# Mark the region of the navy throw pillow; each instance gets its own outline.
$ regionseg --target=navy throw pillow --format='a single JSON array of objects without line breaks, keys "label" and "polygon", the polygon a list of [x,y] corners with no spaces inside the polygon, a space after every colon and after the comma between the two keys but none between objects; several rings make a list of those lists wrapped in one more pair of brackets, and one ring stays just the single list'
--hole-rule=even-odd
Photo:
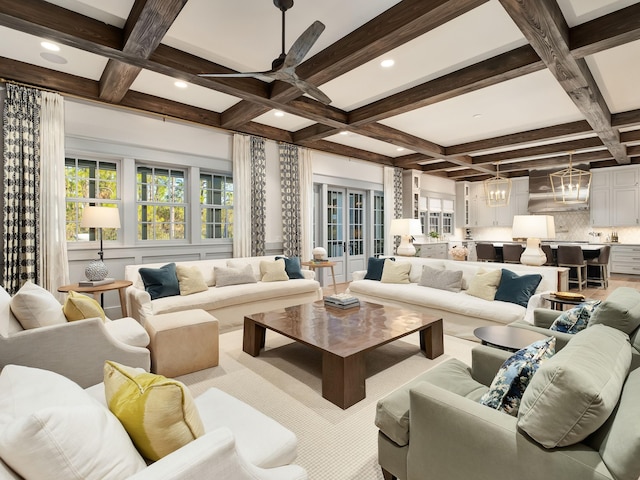
[{"label": "navy throw pillow", "polygon": [[170,263],[157,269],[151,268],[140,268],[139,272],[143,281],[146,290],[150,295],[152,300],[159,298],[171,296],[180,295],[179,283],[176,273],[176,267],[175,263]]},{"label": "navy throw pillow", "polygon": [[531,274],[519,276],[516,273],[506,269],[502,269],[501,279],[495,296],[495,300],[517,304],[526,308],[529,300],[535,291],[542,279],[541,274]]},{"label": "navy throw pillow", "polygon": [[289,279],[304,279],[304,276],[302,272],[301,267],[300,259],[297,257],[290,257],[276,256],[275,260],[283,259],[285,263],[285,270],[287,274]]},{"label": "navy throw pillow", "polygon": [[[383,269],[386,258],[380,258],[370,257],[368,260],[367,272],[364,279],[380,281],[382,276]],[[395,261],[395,257],[389,257],[390,260]]]}]

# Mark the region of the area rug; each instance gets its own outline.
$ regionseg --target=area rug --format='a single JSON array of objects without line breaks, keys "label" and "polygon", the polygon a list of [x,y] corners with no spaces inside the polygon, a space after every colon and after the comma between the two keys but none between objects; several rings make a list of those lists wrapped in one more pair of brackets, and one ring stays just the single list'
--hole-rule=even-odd
[{"label": "area rug", "polygon": [[383,479],[377,461],[377,429],[374,424],[375,408],[377,400],[418,375],[451,357],[455,357],[469,363],[471,349],[475,343],[445,335],[445,354],[431,361],[420,352],[418,334],[411,335],[370,352],[367,357],[366,398],[344,411],[321,396],[321,355],[312,349],[267,330],[266,349],[255,359],[242,351],[242,330],[223,333],[220,337],[220,366],[179,377],[191,390],[195,396],[214,386],[246,402],[295,432],[299,439],[298,456],[295,463],[307,469],[310,480],[354,480]]}]

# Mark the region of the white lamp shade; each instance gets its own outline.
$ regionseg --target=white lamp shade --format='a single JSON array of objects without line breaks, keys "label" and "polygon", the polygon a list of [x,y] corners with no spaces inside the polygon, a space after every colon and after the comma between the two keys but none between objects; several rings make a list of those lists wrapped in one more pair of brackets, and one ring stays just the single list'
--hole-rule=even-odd
[{"label": "white lamp shade", "polygon": [[118,207],[110,207],[88,206],[84,208],[80,225],[81,227],[90,228],[120,228],[120,221]]},{"label": "white lamp shade", "polygon": [[515,215],[513,219],[512,234],[512,238],[539,238],[550,239],[555,237],[555,230],[554,217],[546,215]]},{"label": "white lamp shade", "polygon": [[393,219],[391,223],[390,230],[390,235],[407,235],[409,236],[422,235],[422,229],[421,224],[419,219],[410,219]]}]

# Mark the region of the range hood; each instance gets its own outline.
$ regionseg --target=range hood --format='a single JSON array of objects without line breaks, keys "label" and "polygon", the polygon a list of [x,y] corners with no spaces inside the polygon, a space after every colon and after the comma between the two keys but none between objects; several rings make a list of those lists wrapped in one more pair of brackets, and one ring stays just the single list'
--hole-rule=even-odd
[{"label": "range hood", "polygon": [[[565,167],[561,168],[542,170],[531,170],[529,173],[529,192],[528,213],[534,213],[580,211],[589,211],[589,203],[569,204],[559,203],[555,202],[550,180],[549,174],[557,172]],[[588,167],[582,165],[574,166],[577,169],[588,171]]]}]

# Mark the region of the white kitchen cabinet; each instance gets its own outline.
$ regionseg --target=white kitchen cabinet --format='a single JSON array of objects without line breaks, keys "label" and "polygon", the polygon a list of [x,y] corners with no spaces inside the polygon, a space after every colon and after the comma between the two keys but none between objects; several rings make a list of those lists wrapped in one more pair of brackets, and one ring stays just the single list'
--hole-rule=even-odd
[{"label": "white kitchen cabinet", "polygon": [[640,275],[640,245],[611,245],[610,270],[611,273],[633,274]]},{"label": "white kitchen cabinet", "polygon": [[611,214],[611,172],[603,169],[592,170],[592,176],[590,194],[590,225],[594,227],[608,227],[612,225]]},{"label": "white kitchen cabinet", "polygon": [[417,219],[419,218],[420,204],[420,184],[422,172],[417,170],[405,170],[403,173],[403,218],[410,218]]}]

